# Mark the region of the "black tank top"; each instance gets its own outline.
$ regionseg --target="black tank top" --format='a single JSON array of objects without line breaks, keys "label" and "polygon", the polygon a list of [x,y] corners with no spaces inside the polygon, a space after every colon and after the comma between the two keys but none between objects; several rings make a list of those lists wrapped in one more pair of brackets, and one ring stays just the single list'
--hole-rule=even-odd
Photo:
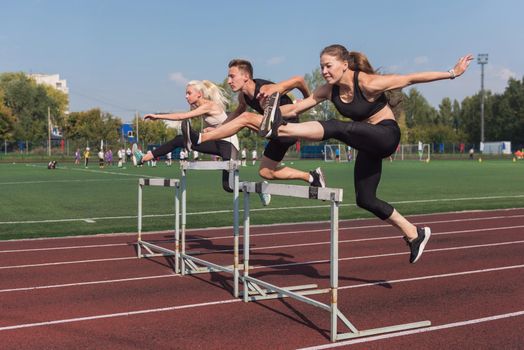
[{"label": "black tank top", "polygon": [[[274,84],[273,82],[261,79],[253,79],[255,83],[255,90],[254,95],[252,99],[245,94],[243,94],[245,102],[252,108],[258,112],[258,113],[263,114],[264,110],[260,104],[258,99],[255,97],[259,94],[261,86],[270,84]],[[291,99],[288,95],[281,95],[280,100],[280,105],[292,104],[293,103]]]},{"label": "black tank top", "polygon": [[359,87],[358,80],[359,71],[354,71],[354,93],[353,100],[348,103],[344,103],[340,98],[340,89],[338,85],[333,85],[331,95],[331,100],[340,114],[355,121],[362,121],[372,116],[386,106],[388,102],[384,92],[375,101],[371,102],[367,101]]}]

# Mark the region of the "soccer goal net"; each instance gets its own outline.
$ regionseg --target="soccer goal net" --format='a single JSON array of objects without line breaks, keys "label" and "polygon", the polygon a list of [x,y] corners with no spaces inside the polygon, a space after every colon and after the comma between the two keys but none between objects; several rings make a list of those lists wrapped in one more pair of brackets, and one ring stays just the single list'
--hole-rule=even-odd
[{"label": "soccer goal net", "polygon": [[431,156],[430,144],[400,144],[397,149],[393,156],[393,160],[410,160],[429,161]]},{"label": "soccer goal net", "polygon": [[348,149],[349,147],[345,145],[341,144],[325,144],[324,147],[324,161],[329,162],[334,161],[345,162],[350,161],[353,153],[353,149]]}]

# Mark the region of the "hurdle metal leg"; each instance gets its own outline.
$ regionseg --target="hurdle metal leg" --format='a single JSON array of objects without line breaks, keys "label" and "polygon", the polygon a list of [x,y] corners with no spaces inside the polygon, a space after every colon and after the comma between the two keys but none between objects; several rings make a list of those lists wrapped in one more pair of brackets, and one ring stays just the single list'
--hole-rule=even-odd
[{"label": "hurdle metal leg", "polygon": [[[180,183],[178,179],[146,179],[140,178],[138,185],[138,227],[137,250],[137,254],[138,258],[146,257],[167,256],[175,256],[175,273],[179,273],[179,267],[178,263],[179,257],[178,247],[177,243],[179,235],[180,213],[180,201],[179,197],[180,193],[179,189]],[[142,236],[143,216],[143,187],[146,186],[175,187],[175,229],[174,227],[175,251],[147,241],[143,240]],[[143,253],[144,249],[147,253]]]},{"label": "hurdle metal leg", "polygon": [[[338,276],[339,206],[342,200],[342,189],[316,188],[301,186],[274,184],[253,183],[243,182],[244,202],[244,271],[242,279],[244,284],[243,302],[265,299],[288,297],[313,305],[330,313],[330,338],[332,342],[344,339],[355,338],[417,328],[427,327],[431,325],[431,321],[425,321],[365,330],[358,330],[338,308]],[[296,286],[299,288],[280,287],[249,276],[249,227],[250,223],[249,214],[249,194],[254,192],[303,198],[326,200],[330,202],[330,289],[301,290],[303,286]],[[325,293],[330,292],[330,304],[325,304],[305,296],[311,294]],[[337,324],[339,320],[350,330],[346,333],[338,333]]]},{"label": "hurdle metal leg", "polygon": [[[233,293],[236,298],[239,294],[239,270],[243,268],[239,261],[239,188],[240,184],[239,175],[239,167],[240,165],[238,161],[209,162],[203,161],[198,162],[185,162],[181,163],[182,178],[181,183],[182,192],[181,197],[181,224],[180,253],[180,269],[182,275],[215,272],[225,272],[233,275]],[[234,253],[233,260],[233,264],[229,266],[223,266],[195,257],[186,251],[186,236],[187,196],[187,170],[226,170],[233,174],[233,247]]]}]

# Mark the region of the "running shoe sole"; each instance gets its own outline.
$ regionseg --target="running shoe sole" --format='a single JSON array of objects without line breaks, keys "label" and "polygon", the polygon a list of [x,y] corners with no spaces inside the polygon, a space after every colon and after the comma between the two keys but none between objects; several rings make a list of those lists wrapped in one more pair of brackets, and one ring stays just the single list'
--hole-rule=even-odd
[{"label": "running shoe sole", "polygon": [[410,263],[416,263],[419,259],[420,258],[431,235],[431,230],[429,227],[425,227],[423,228],[425,236],[422,242],[419,247],[418,253],[415,259]]},{"label": "running shoe sole", "polygon": [[279,108],[280,93],[274,92],[268,99],[268,101],[265,107],[262,121],[259,127],[259,136],[266,137],[273,123],[274,118],[276,109]]}]

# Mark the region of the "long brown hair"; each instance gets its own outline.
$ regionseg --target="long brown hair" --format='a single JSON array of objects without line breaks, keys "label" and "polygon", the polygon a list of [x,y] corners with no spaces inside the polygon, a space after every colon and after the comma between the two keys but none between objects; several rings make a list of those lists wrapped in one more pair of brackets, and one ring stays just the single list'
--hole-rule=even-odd
[{"label": "long brown hair", "polygon": [[[340,60],[348,62],[348,66],[352,71],[358,70],[370,74],[376,74],[378,73],[374,70],[366,56],[362,53],[353,51],[349,52],[343,45],[335,44],[325,47],[322,51],[320,55],[321,56],[325,54],[335,57]],[[395,90],[387,91],[385,93],[388,103],[392,108],[395,115],[399,113],[396,107],[403,101],[403,95],[400,88]]]},{"label": "long brown hair", "polygon": [[335,57],[340,60],[348,62],[348,67],[352,70],[357,70],[362,71],[369,74],[376,74],[367,57],[362,53],[354,51],[349,51],[343,46],[338,44],[334,44],[326,47],[321,51],[320,56],[326,54]]}]

